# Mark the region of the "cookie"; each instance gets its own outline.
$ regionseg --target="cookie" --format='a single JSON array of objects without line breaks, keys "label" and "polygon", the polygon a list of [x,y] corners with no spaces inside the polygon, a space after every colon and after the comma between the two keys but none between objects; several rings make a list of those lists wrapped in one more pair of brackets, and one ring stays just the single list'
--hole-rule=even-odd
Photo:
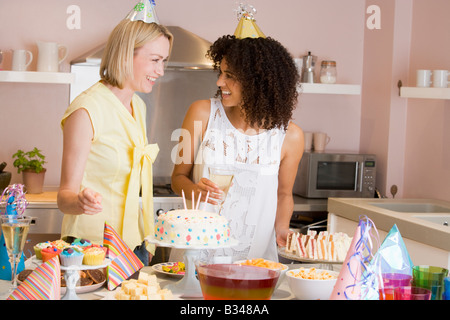
[{"label": "cookie", "polygon": [[88,286],[93,284],[93,280],[89,278],[80,278],[80,280],[79,284],[82,286]]},{"label": "cookie", "polygon": [[106,279],[106,277],[104,273],[99,269],[90,269],[92,270],[87,270],[86,272],[88,275],[93,281],[96,284],[104,282]]},{"label": "cookie", "polygon": [[18,274],[17,279],[22,282],[33,272],[33,270],[27,269],[26,269],[22,271]]}]

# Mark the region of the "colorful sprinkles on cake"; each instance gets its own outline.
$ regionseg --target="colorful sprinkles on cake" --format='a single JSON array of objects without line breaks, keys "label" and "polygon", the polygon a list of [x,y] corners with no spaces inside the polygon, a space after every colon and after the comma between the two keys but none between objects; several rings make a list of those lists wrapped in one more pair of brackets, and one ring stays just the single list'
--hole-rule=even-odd
[{"label": "colorful sprinkles on cake", "polygon": [[[201,196],[199,194],[196,206],[193,201],[192,209],[187,209],[186,204],[184,210],[174,210],[166,212],[158,216],[155,226],[154,236],[158,241],[165,242],[173,245],[194,246],[212,246],[225,244],[229,241],[230,231],[226,218],[215,213],[206,212],[198,209]],[[183,199],[185,204],[184,191],[183,193]],[[191,199],[196,199],[193,194]]]}]

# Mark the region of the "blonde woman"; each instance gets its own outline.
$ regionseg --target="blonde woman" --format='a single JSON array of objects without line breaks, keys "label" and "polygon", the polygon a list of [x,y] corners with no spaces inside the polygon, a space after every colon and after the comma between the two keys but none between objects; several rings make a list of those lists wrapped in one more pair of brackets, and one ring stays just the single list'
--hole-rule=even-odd
[{"label": "blonde woman", "polygon": [[[101,80],[77,97],[66,110],[61,122],[64,137],[63,144],[62,170],[58,200],[59,209],[64,213],[61,235],[63,239],[83,238],[102,245],[105,222],[112,226],[122,237],[129,247],[135,251],[144,264],[148,264],[154,251],[154,246],[143,246],[143,239],[153,231],[153,222],[152,195],[149,189],[152,183],[151,166],[159,150],[157,145],[148,145],[146,133],[146,107],[144,102],[135,92],[150,93],[158,78],[164,75],[164,65],[170,53],[173,37],[165,27],[155,23],[147,23],[140,21],[122,20],[112,32],[105,48],[100,69]],[[143,210],[139,208],[139,191],[142,186]]]}]

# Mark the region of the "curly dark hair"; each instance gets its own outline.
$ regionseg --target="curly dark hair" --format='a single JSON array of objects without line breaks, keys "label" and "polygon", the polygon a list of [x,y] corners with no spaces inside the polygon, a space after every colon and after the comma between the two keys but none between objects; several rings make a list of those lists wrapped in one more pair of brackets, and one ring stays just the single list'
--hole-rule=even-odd
[{"label": "curly dark hair", "polygon": [[[219,70],[221,61],[225,57],[229,69],[235,74],[237,81],[242,85],[243,104],[242,108],[245,110],[246,120],[250,125],[259,127],[269,130],[275,128],[286,129],[296,106],[298,97],[297,88],[299,81],[299,74],[293,59],[288,50],[277,41],[269,37],[265,38],[249,38],[239,39],[232,35],[227,35],[217,39],[207,52],[207,56],[213,61],[215,70]],[[220,89],[216,96],[220,95]]]}]

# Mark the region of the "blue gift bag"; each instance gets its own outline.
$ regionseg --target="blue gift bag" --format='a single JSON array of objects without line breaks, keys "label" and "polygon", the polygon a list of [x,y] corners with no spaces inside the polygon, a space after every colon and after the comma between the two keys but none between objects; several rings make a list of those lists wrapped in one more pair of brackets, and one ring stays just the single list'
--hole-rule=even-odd
[{"label": "blue gift bag", "polygon": [[[26,201],[23,196],[23,185],[14,185],[6,188],[0,196],[0,200],[1,202],[6,194],[5,201],[6,204],[4,213],[0,211],[0,214],[11,215],[18,215],[18,210],[21,209],[21,213],[23,213],[24,207],[23,208],[24,199],[26,203]],[[3,233],[1,233],[0,240],[0,279],[5,280],[12,280],[12,270],[11,265],[8,254]],[[17,274],[25,269],[25,255],[22,253],[19,263],[17,267]]]},{"label": "blue gift bag", "polygon": [[[1,234],[0,241],[0,279],[5,280],[12,280],[11,275],[12,277],[12,271],[6,246],[3,234]],[[25,268],[25,257],[23,252],[17,268],[17,274],[24,270]]]}]

